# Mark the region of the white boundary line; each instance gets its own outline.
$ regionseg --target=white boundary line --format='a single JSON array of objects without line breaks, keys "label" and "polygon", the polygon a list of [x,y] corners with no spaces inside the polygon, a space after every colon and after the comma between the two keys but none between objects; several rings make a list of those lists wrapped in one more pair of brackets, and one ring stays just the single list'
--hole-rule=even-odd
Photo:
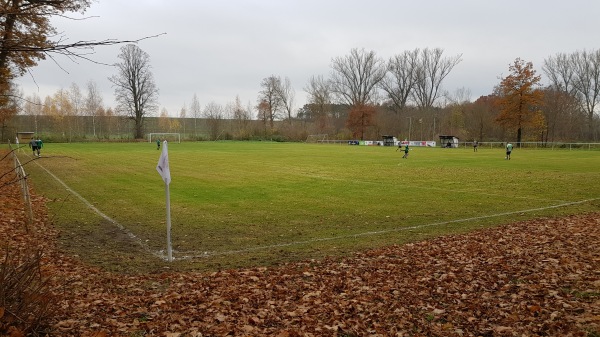
[{"label": "white boundary line", "polygon": [[[406,227],[399,227],[387,230],[379,231],[372,231],[348,235],[337,236],[321,238],[271,245],[255,247],[244,249],[219,252],[206,252],[202,253],[194,252],[185,252],[193,254],[179,257],[179,259],[208,258],[206,257],[240,254],[256,251],[314,243],[319,242],[338,240],[348,238],[354,238],[366,236],[371,236],[403,231],[450,224],[491,218],[522,213],[526,213],[575,205],[589,202],[599,200],[600,198],[594,198],[577,201],[569,202],[543,207],[494,214],[433,223]],[[156,252],[151,250],[145,243],[122,225],[99,210],[79,194],[73,190],[55,175],[35,161],[36,164],[62,185],[71,193],[78,198],[87,206],[100,216],[116,226],[145,250],[154,256],[163,260],[167,259],[163,251]]]},{"label": "white boundary line", "polygon": [[245,249],[217,252],[205,252],[201,254],[190,252],[197,255],[189,255],[180,257],[180,259],[207,258],[206,257],[239,254],[262,250],[267,250],[275,248],[288,247],[298,245],[335,240],[367,236],[371,236],[403,231],[450,224],[484,219],[503,216],[551,209],[580,204],[589,202],[599,200],[600,198],[594,198],[583,200],[570,202],[554,205],[524,210],[499,213],[490,215],[438,222],[427,224],[404,227],[399,227],[387,230],[366,232],[354,234],[314,239],[310,240],[298,241],[273,245],[254,247]]},{"label": "white boundary line", "polygon": [[51,172],[36,161],[35,162],[36,164],[51,176],[58,182],[66,188],[66,190],[75,196],[83,202],[86,206],[92,210],[97,214],[114,225],[145,250],[154,256],[164,260],[166,260],[166,257],[162,251],[158,252],[152,251],[148,245],[147,245],[139,238],[134,234],[128,230],[122,225],[115,220],[110,217],[102,212],[83,197],[64,183],[64,182]]}]

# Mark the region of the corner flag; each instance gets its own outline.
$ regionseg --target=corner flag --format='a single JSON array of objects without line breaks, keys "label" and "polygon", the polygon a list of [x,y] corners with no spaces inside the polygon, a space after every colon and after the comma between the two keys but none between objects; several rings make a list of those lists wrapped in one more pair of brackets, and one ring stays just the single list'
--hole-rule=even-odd
[{"label": "corner flag", "polygon": [[171,225],[170,202],[170,195],[169,186],[171,179],[170,173],[168,155],[167,143],[166,139],[163,143],[163,149],[156,168],[158,172],[161,176],[165,184],[166,200],[166,212],[167,234],[167,258],[170,263],[173,259],[172,255],[171,234]]},{"label": "corner flag", "polygon": [[168,157],[167,140],[163,141],[163,145],[162,152],[160,157],[156,168],[165,183],[165,184],[169,185],[171,180]]}]

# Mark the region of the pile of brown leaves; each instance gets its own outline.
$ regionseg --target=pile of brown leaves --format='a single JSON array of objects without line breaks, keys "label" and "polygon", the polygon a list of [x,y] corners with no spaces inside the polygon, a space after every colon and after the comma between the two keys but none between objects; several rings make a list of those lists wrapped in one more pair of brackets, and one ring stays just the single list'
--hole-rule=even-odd
[{"label": "pile of brown leaves", "polygon": [[110,273],[87,266],[56,250],[56,234],[45,217],[44,200],[34,199],[37,218],[29,235],[24,230],[25,212],[17,190],[4,188],[0,190],[0,236],[25,249],[34,245],[45,245],[44,274],[51,278],[58,305],[51,327],[54,336],[287,336],[600,336],[600,213],[521,222],[461,235],[449,236],[402,246],[395,246],[359,253],[348,258],[294,263],[278,267],[220,271],[213,273],[174,272],[148,275],[123,275]]}]

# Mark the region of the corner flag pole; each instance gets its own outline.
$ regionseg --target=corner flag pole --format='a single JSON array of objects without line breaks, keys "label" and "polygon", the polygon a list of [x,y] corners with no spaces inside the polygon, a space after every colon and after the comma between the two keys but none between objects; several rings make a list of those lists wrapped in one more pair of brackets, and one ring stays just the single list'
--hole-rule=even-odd
[{"label": "corner flag pole", "polygon": [[171,233],[171,224],[170,203],[170,193],[169,184],[165,184],[166,198],[166,208],[167,230],[167,248],[168,262],[172,262],[173,259],[172,254]]},{"label": "corner flag pole", "polygon": [[170,204],[170,194],[169,185],[171,180],[169,164],[168,156],[167,141],[165,140],[163,144],[162,152],[158,163],[156,168],[163,180],[165,184],[166,200],[166,208],[167,230],[167,249],[168,261],[172,262],[173,258],[172,256],[171,233],[171,227]]}]

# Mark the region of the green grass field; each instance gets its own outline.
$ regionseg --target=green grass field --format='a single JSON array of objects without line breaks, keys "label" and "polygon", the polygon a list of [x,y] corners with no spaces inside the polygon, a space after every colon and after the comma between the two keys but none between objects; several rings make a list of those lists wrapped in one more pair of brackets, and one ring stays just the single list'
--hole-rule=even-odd
[{"label": "green grass field", "polygon": [[[276,264],[294,260],[346,255],[357,250],[393,244],[400,244],[438,235],[446,235],[541,216],[556,216],[600,210],[600,151],[585,151],[516,149],[511,160],[504,160],[503,150],[482,148],[476,153],[469,149],[413,148],[408,159],[401,159],[402,153],[394,147],[379,147],[258,142],[200,142],[194,143],[170,144],[172,239],[175,261],[169,264],[152,254],[166,250],[165,186],[156,169],[160,153],[152,143],[105,144],[101,143],[66,144],[46,144],[40,159],[25,165],[36,192],[48,198],[51,219],[61,231],[61,241],[64,248],[85,260],[111,270],[134,272],[156,271],[162,268],[208,270]],[[75,192],[107,217],[102,217],[70,191]],[[25,151],[20,160],[26,161],[29,152]]]}]

